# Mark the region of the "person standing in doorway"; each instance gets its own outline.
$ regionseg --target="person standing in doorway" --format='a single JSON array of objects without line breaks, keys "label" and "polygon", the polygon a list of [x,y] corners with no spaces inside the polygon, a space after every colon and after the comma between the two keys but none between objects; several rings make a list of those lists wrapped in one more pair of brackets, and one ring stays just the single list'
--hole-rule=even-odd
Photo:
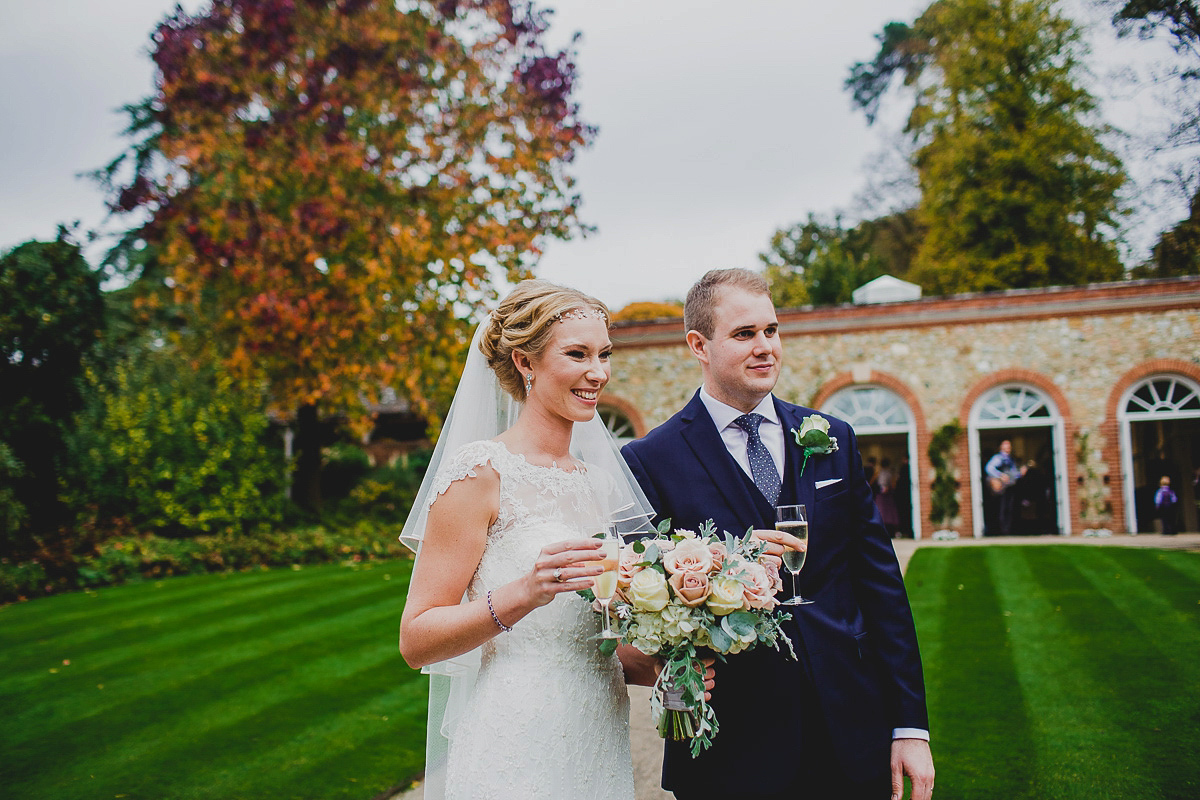
[{"label": "person standing in doorway", "polygon": [[1005,439],[1000,444],[997,452],[990,458],[985,467],[987,485],[997,501],[997,519],[999,535],[1011,535],[1016,495],[1012,490],[1018,481],[1024,474],[1025,468],[1018,466],[1012,455],[1012,445],[1010,440]]},{"label": "person standing in doorway", "polygon": [[1163,475],[1160,480],[1160,485],[1156,492],[1154,500],[1156,512],[1162,522],[1162,534],[1167,535],[1176,535],[1176,521],[1178,498],[1171,488],[1169,476]]}]

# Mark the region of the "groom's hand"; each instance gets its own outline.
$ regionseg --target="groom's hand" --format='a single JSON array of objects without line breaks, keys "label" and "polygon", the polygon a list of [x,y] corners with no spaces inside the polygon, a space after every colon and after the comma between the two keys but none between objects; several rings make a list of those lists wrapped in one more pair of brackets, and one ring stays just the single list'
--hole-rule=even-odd
[{"label": "groom's hand", "polygon": [[755,538],[766,542],[765,554],[774,564],[779,569],[782,565],[782,555],[785,548],[801,551],[805,551],[807,544],[793,535],[771,529],[754,529],[751,534]]},{"label": "groom's hand", "polygon": [[648,655],[626,643],[620,643],[617,648],[617,655],[622,665],[626,683],[631,685],[654,686],[663,665],[662,661],[656,657]]},{"label": "groom's hand", "polygon": [[923,739],[907,738],[898,738],[892,740],[891,755],[891,775],[892,789],[891,800],[900,800],[903,793],[903,778],[906,774],[912,782],[912,800],[931,800],[934,783],[934,767],[929,743]]}]

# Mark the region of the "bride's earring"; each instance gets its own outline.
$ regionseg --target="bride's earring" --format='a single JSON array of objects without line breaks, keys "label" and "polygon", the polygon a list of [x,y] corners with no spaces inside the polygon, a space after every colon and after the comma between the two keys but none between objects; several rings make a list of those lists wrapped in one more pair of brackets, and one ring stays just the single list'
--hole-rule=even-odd
[{"label": "bride's earring", "polygon": [[525,388],[527,395],[531,392],[533,383],[533,373],[531,372],[525,375]]}]

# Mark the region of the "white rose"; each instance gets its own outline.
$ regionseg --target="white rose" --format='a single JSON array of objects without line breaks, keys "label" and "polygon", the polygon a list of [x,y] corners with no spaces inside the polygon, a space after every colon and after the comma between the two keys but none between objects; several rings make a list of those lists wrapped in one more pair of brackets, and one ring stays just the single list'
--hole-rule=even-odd
[{"label": "white rose", "polygon": [[729,575],[720,575],[711,581],[711,592],[707,601],[707,605],[714,614],[719,616],[728,614],[743,609],[746,604],[742,583],[738,580]]},{"label": "white rose", "polygon": [[814,414],[803,419],[799,433],[799,437],[803,437],[809,430],[817,430],[822,433],[827,435],[830,427],[828,420],[821,416]]},{"label": "white rose", "polygon": [[637,608],[644,611],[653,612],[661,611],[670,600],[668,584],[666,579],[657,569],[644,569],[633,576],[627,594],[630,602]]}]

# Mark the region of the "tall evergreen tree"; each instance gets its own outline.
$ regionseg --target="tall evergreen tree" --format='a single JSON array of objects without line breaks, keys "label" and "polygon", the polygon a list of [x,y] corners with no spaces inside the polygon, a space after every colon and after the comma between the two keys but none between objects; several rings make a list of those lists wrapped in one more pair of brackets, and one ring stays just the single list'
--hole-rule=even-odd
[{"label": "tall evergreen tree", "polygon": [[1105,129],[1095,121],[1096,101],[1079,83],[1083,47],[1078,27],[1059,13],[1053,0],[935,0],[912,24],[890,23],[877,38],[881,46],[874,60],[855,64],[846,83],[856,103],[873,122],[880,100],[900,74],[916,98],[906,126],[917,144],[914,159],[922,194],[917,219],[926,232],[908,277],[932,292],[942,293],[1082,283],[1120,278],[1123,273],[1113,241],[1120,216],[1117,194],[1126,177],[1118,158],[1100,141]]}]

